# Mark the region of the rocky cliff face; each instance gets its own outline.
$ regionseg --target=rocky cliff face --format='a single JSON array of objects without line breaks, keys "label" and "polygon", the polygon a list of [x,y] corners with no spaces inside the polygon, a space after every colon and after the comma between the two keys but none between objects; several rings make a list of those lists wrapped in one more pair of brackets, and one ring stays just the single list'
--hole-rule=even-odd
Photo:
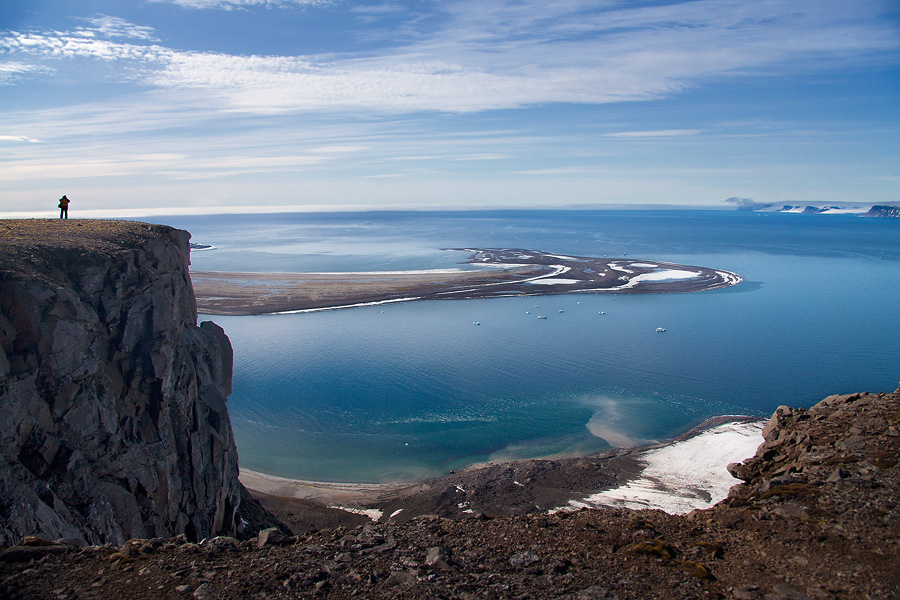
[{"label": "rocky cliff face", "polygon": [[225,402],[231,390],[232,350],[224,331],[211,321],[197,325],[197,312],[189,277],[189,234],[169,227],[117,221],[0,221],[0,542],[10,544],[29,534],[84,540],[93,544],[184,534],[193,539],[238,532],[241,497],[236,450]]}]

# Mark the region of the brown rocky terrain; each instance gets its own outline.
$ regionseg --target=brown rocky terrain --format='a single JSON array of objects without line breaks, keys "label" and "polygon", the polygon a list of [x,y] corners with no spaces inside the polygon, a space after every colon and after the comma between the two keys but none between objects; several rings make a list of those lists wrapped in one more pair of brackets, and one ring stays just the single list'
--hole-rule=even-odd
[{"label": "brown rocky terrain", "polygon": [[369,523],[286,536],[275,530],[263,531],[257,539],[241,542],[225,536],[190,544],[185,538],[133,540],[118,546],[82,547],[33,539],[0,554],[0,596],[10,598],[460,598],[512,598],[629,599],[722,598],[770,600],[900,598],[900,516],[897,511],[900,482],[900,392],[888,394],[859,394],[829,397],[808,410],[780,407],[765,429],[765,442],[754,457],[729,469],[746,482],[733,488],[728,498],[714,508],[678,517],[654,510],[603,509],[551,514],[542,512],[496,517],[487,512],[461,519],[422,517],[401,523]]}]

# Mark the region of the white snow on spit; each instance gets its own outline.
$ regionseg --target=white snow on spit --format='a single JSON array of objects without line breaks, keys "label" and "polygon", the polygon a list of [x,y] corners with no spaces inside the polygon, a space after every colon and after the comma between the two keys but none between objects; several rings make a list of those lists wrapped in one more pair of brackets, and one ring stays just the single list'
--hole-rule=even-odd
[{"label": "white snow on spit", "polygon": [[741,481],[730,475],[726,468],[729,463],[740,462],[754,455],[762,440],[763,422],[732,422],[715,427],[687,440],[644,452],[641,459],[647,466],[639,477],[618,488],[589,496],[582,501],[570,501],[569,507],[562,507],[561,510],[607,506],[659,509],[671,514],[684,514],[692,510],[709,508],[726,497],[729,489]]},{"label": "white snow on spit", "polygon": [[561,260],[574,261],[579,260],[576,258],[572,257],[563,255],[547,254],[546,256],[559,259]]},{"label": "white snow on spit", "polygon": [[[640,274],[628,279],[628,281],[622,285],[609,288],[597,288],[597,290],[583,290],[586,291],[603,291],[607,292],[612,291],[629,289],[633,288],[643,281],[668,281],[685,279],[698,277],[701,273],[689,271],[668,269],[650,273]],[[626,277],[620,277],[620,279],[626,279]]]},{"label": "white snow on spit", "polygon": [[659,266],[655,264],[645,263],[631,263],[627,266],[639,268],[656,268]]},{"label": "white snow on spit", "polygon": [[575,279],[557,278],[543,278],[545,279],[533,280],[526,282],[532,284],[548,285],[569,284],[573,284],[581,282]]},{"label": "white snow on spit", "polygon": [[607,266],[612,270],[614,270],[630,274],[634,273],[634,271],[625,268],[620,266],[616,263],[608,263]]},{"label": "white snow on spit", "polygon": [[571,267],[564,266],[560,265],[553,265],[554,271],[550,273],[537,276],[533,278],[523,280],[521,283],[533,283],[543,279],[552,278],[566,273],[571,270]]},{"label": "white snow on spit", "polygon": [[723,271],[715,271],[719,276],[723,278],[724,282],[727,284],[733,285],[739,283],[743,281],[742,277],[734,273]]},{"label": "white snow on spit", "polygon": [[678,280],[693,278],[699,276],[699,272],[681,270],[667,269],[638,275],[631,280],[633,281],[637,280],[644,281]]}]

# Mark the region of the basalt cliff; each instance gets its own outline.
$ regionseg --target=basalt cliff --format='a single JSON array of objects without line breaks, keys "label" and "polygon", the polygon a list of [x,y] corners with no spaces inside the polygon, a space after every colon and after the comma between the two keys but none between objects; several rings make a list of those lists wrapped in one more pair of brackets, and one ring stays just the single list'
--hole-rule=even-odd
[{"label": "basalt cliff", "polygon": [[242,488],[239,482],[237,456],[225,399],[231,393],[232,349],[222,329],[210,321],[197,325],[197,311],[189,277],[189,233],[167,227],[133,222],[74,220],[0,220],[0,545],[16,544],[26,534],[98,544],[182,534],[193,541],[220,534],[237,535],[253,518],[242,519]]}]

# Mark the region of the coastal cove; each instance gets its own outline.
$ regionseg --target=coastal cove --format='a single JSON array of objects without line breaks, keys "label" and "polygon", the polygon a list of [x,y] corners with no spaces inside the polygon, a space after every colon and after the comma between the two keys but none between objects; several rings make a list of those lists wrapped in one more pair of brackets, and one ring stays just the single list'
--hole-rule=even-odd
[{"label": "coastal cove", "polygon": [[726,413],[767,417],[784,401],[810,404],[835,391],[894,389],[900,366],[900,325],[889,316],[900,273],[900,224],[889,219],[702,211],[526,211],[514,212],[257,215],[167,219],[163,222],[191,231],[194,242],[216,247],[192,254],[194,272],[318,273],[473,269],[463,262],[471,255],[442,248],[538,248],[557,255],[660,261],[739,273],[745,281],[734,287],[690,294],[579,294],[401,303],[303,314],[207,317],[224,327],[235,349],[234,392],[228,401],[242,468],[291,479],[333,482],[417,482],[485,461],[583,455],[673,438],[708,418]]}]

